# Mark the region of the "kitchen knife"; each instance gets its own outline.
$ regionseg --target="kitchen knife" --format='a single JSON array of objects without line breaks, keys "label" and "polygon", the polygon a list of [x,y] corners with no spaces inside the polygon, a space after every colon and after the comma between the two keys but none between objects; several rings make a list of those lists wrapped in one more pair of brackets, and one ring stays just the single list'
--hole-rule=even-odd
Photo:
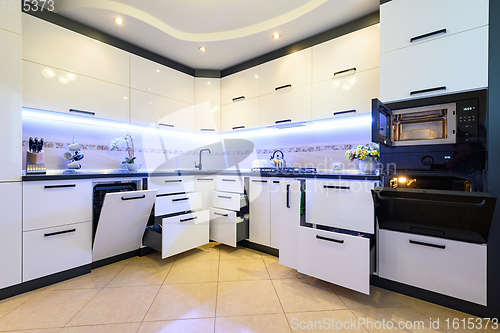
[{"label": "kitchen knife", "polygon": [[39,152],[41,152],[43,149],[44,139],[42,138],[40,138],[39,148]]},{"label": "kitchen knife", "polygon": [[32,152],[33,146],[33,139],[31,136],[29,139],[29,152]]},{"label": "kitchen knife", "polygon": [[35,137],[33,143],[33,153],[37,153],[36,149],[37,150],[38,143],[38,139],[39,138]]}]

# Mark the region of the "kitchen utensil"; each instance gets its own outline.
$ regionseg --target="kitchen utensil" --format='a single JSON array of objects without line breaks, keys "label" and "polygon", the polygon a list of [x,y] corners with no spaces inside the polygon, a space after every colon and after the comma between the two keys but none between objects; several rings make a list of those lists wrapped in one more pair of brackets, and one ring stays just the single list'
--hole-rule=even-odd
[{"label": "kitchen utensil", "polygon": [[30,137],[29,140],[29,152],[33,152],[33,146],[34,142],[32,137]]},{"label": "kitchen utensil", "polygon": [[40,145],[39,143],[40,147],[40,151],[44,150],[43,149],[44,140],[42,137],[40,140]]},{"label": "kitchen utensil", "polygon": [[[286,167],[286,162],[284,159],[284,153],[280,150],[275,150],[272,155],[270,159],[276,168],[282,168]],[[281,155],[282,156],[277,155],[279,152]]]},{"label": "kitchen utensil", "polygon": [[70,152],[66,152],[63,154],[63,158],[66,160],[70,160],[72,157],[72,153]]}]

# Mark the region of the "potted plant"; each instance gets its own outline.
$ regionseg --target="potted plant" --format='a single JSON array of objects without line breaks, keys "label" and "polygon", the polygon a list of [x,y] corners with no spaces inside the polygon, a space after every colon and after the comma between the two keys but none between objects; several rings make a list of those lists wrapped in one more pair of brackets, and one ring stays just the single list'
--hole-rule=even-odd
[{"label": "potted plant", "polygon": [[133,138],[130,134],[126,134],[128,135],[114,139],[110,145],[110,151],[119,151],[123,150],[127,151],[128,156],[125,157],[124,161],[122,161],[122,165],[129,171],[136,171],[140,168],[141,164],[135,164],[136,156],[134,156],[134,147]]},{"label": "potted plant", "polygon": [[376,171],[377,167],[377,162],[380,156],[380,152],[378,144],[372,145],[359,145],[354,149],[346,151],[346,157],[352,162],[359,159],[359,168],[361,172],[371,174]]}]

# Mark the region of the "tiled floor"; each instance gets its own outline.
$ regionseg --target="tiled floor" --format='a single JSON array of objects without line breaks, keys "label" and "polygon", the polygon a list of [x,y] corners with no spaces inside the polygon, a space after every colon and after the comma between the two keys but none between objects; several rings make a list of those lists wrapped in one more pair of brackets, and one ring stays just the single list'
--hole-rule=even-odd
[{"label": "tiled floor", "polygon": [[[0,301],[0,332],[10,331],[40,333],[110,333],[225,332],[229,333],[270,332],[385,332],[468,332],[472,330],[448,329],[446,319],[477,318],[463,313],[374,287],[368,296],[306,276],[279,264],[277,258],[245,248],[232,248],[214,243],[162,261],[159,252],[142,258],[137,257],[94,270],[89,274],[35,291]],[[401,323],[407,326],[400,330],[395,328]],[[500,332],[492,328],[480,331]],[[425,327],[414,327],[422,321]],[[390,329],[389,320],[393,323],[395,329]],[[430,319],[436,324],[430,328]],[[360,324],[360,318],[365,324]]]}]

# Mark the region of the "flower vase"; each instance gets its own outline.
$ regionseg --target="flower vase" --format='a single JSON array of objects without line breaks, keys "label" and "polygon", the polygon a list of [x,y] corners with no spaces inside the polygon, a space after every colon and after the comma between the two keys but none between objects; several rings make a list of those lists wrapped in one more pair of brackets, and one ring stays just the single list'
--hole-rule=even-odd
[{"label": "flower vase", "polygon": [[125,169],[130,172],[136,172],[140,169],[141,165],[142,164],[128,163],[124,163]]},{"label": "flower vase", "polygon": [[373,157],[369,156],[364,160],[360,160],[359,163],[359,170],[363,173],[368,174],[372,174],[377,170],[377,166],[378,164],[376,160]]}]

